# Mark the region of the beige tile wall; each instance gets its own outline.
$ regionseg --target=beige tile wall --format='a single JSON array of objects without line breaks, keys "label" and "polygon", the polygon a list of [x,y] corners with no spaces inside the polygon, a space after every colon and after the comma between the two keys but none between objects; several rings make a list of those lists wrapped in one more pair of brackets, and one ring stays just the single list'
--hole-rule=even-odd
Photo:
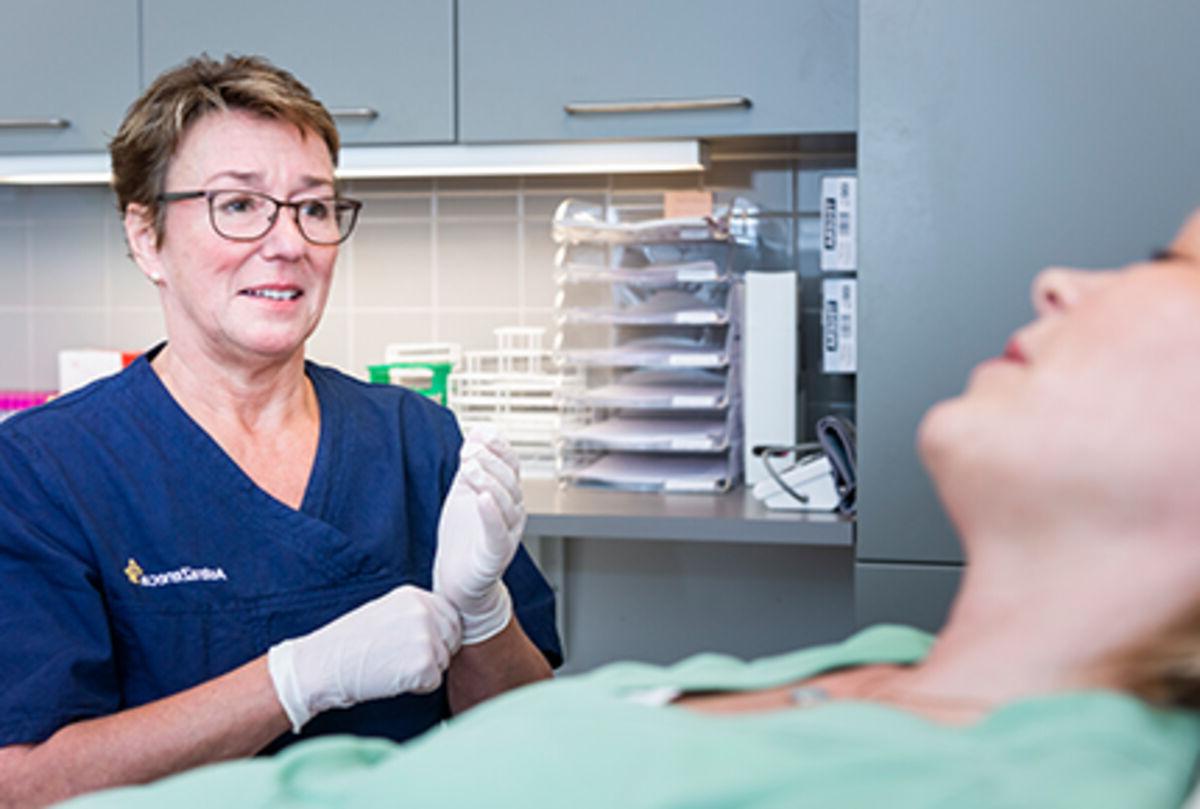
[{"label": "beige tile wall", "polygon": [[[747,195],[769,209],[812,214],[797,200],[816,202],[812,171],[785,163],[769,166],[724,168],[707,176],[617,176],[353,182],[345,192],[366,202],[357,233],[342,249],[326,314],[308,348],[311,357],[364,376],[366,364],[381,360],[384,344],[396,341],[457,341],[468,349],[493,347],[492,329],[507,325],[551,325],[554,293],[550,219],[557,204],[568,195],[615,202],[657,199],[665,188],[706,186],[718,189],[718,196]],[[0,187],[0,389],[55,389],[57,352],[64,348],[95,347],[142,350],[164,337],[155,291],[128,259],[111,192],[97,187]],[[802,260],[815,247],[815,228],[802,219],[797,238]]]}]

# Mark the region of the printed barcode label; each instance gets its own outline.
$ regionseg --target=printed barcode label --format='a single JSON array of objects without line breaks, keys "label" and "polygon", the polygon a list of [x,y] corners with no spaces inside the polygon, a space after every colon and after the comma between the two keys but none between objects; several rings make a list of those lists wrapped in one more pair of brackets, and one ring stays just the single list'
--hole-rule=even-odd
[{"label": "printed barcode label", "polygon": [[856,244],[856,177],[843,175],[822,177],[820,210],[821,242],[820,267],[824,271],[852,271],[857,269]]}]

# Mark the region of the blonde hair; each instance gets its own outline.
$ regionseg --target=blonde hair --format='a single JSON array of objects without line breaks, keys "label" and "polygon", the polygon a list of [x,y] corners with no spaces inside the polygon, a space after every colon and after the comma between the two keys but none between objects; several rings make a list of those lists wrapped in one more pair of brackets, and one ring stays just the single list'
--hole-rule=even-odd
[{"label": "blonde hair", "polygon": [[122,214],[132,202],[144,206],[154,219],[158,243],[163,240],[163,215],[157,198],[163,192],[168,165],[188,128],[209,112],[238,109],[296,125],[303,135],[313,132],[323,140],[336,167],[339,144],[337,128],[327,109],[314,98],[310,90],[290,73],[257,56],[226,56],[222,62],[203,54],[159,75],[130,107],[109,147],[112,165],[113,187]]},{"label": "blonde hair", "polygon": [[1200,709],[1200,604],[1197,604],[1165,629],[1135,647],[1121,653],[1109,662],[1123,687],[1145,700],[1158,705],[1183,707],[1195,710]]}]

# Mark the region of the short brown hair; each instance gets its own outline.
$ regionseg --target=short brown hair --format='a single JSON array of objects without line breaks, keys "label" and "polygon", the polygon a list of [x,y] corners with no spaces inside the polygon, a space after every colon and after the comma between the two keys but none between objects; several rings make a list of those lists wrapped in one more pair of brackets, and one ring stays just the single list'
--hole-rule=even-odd
[{"label": "short brown hair", "polygon": [[168,164],[188,128],[209,112],[241,108],[267,118],[293,123],[305,134],[311,131],[322,138],[336,167],[339,144],[337,128],[327,109],[313,97],[310,89],[288,72],[257,56],[227,56],[220,62],[204,54],[159,75],[129,108],[117,134],[109,144],[115,193],[122,214],[131,202],[143,205],[154,218],[158,242],[163,239],[163,217],[157,198],[163,191]]}]

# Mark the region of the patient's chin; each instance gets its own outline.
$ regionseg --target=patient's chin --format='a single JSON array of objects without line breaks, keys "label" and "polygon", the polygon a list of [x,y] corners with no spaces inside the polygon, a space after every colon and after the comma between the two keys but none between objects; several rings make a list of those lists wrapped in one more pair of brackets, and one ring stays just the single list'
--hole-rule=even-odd
[{"label": "patient's chin", "polygon": [[948,463],[956,447],[961,447],[961,441],[969,439],[970,431],[964,422],[966,414],[962,412],[960,400],[956,398],[942,401],[932,406],[925,414],[918,425],[916,437],[916,446],[918,454],[927,471],[935,477],[938,469]]}]

